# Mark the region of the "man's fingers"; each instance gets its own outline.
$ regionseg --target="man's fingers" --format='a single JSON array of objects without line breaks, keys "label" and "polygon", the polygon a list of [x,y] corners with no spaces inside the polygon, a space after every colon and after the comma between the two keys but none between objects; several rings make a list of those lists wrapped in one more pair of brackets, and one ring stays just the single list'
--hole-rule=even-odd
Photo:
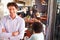
[{"label": "man's fingers", "polygon": [[2,28],[2,32],[6,32],[5,28]]},{"label": "man's fingers", "polygon": [[17,31],[15,32],[13,32],[12,35],[14,36],[19,35],[19,32]]}]

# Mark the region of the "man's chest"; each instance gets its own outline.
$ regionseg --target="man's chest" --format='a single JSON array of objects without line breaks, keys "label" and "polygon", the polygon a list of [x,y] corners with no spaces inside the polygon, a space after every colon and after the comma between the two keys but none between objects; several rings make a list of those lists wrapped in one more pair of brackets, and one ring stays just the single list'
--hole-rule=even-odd
[{"label": "man's chest", "polygon": [[7,32],[11,32],[18,31],[20,24],[18,21],[19,20],[6,20],[5,25],[5,30],[6,28]]}]

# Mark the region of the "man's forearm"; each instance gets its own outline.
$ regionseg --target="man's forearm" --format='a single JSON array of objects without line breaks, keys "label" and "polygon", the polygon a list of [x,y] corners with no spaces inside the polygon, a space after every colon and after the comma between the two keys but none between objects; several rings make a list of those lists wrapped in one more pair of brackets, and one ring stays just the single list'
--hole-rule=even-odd
[{"label": "man's forearm", "polygon": [[4,33],[0,33],[0,37],[7,38],[11,37],[13,35],[11,33],[7,33],[3,32]]},{"label": "man's forearm", "polygon": [[12,35],[12,33],[8,33],[5,29],[6,28],[2,28],[2,32],[0,33],[0,37],[7,38],[11,37]]},{"label": "man's forearm", "polygon": [[5,38],[10,38],[10,37],[19,35],[19,33],[17,32],[8,33],[6,32],[2,32],[1,34],[0,32],[0,37]]}]

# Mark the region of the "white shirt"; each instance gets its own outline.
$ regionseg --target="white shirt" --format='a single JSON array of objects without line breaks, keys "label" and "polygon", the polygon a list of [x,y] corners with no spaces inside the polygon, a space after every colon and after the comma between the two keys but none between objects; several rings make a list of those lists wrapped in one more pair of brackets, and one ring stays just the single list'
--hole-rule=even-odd
[{"label": "white shirt", "polygon": [[33,34],[32,35],[29,40],[44,40],[44,36],[42,31],[41,33],[37,33]]},{"label": "white shirt", "polygon": [[[5,16],[1,21],[1,26],[0,24],[1,27],[6,29],[7,32],[3,33],[0,33],[0,37],[2,37],[6,39],[10,38],[10,40],[16,40],[23,39],[24,35],[25,27],[25,22],[21,17],[17,16],[16,17],[16,18],[12,20],[13,19],[9,16]],[[12,32],[16,32],[17,30],[20,34],[16,36],[12,36]]]}]

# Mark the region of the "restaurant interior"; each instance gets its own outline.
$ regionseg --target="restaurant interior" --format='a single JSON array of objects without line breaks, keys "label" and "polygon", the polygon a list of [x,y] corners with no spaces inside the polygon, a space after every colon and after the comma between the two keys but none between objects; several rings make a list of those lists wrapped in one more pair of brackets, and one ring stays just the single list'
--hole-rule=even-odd
[{"label": "restaurant interior", "polygon": [[[29,39],[30,37],[33,33],[32,32],[32,24],[35,22],[41,22],[42,23],[44,27],[43,26],[44,32],[44,37],[46,34],[45,35],[46,31],[47,21],[47,17],[48,5],[48,0],[0,0],[0,19],[4,17],[2,16],[4,16],[8,15],[8,11],[7,6],[6,6],[8,2],[16,2],[19,8],[18,12],[17,10],[17,15],[18,15],[24,19],[25,21],[25,26],[26,30],[25,28],[25,33],[24,38],[26,35]],[[33,15],[29,14],[31,15],[25,15],[27,12],[28,14],[30,10],[32,13],[32,10],[34,14]],[[24,13],[24,14],[23,15],[23,13]]]}]

